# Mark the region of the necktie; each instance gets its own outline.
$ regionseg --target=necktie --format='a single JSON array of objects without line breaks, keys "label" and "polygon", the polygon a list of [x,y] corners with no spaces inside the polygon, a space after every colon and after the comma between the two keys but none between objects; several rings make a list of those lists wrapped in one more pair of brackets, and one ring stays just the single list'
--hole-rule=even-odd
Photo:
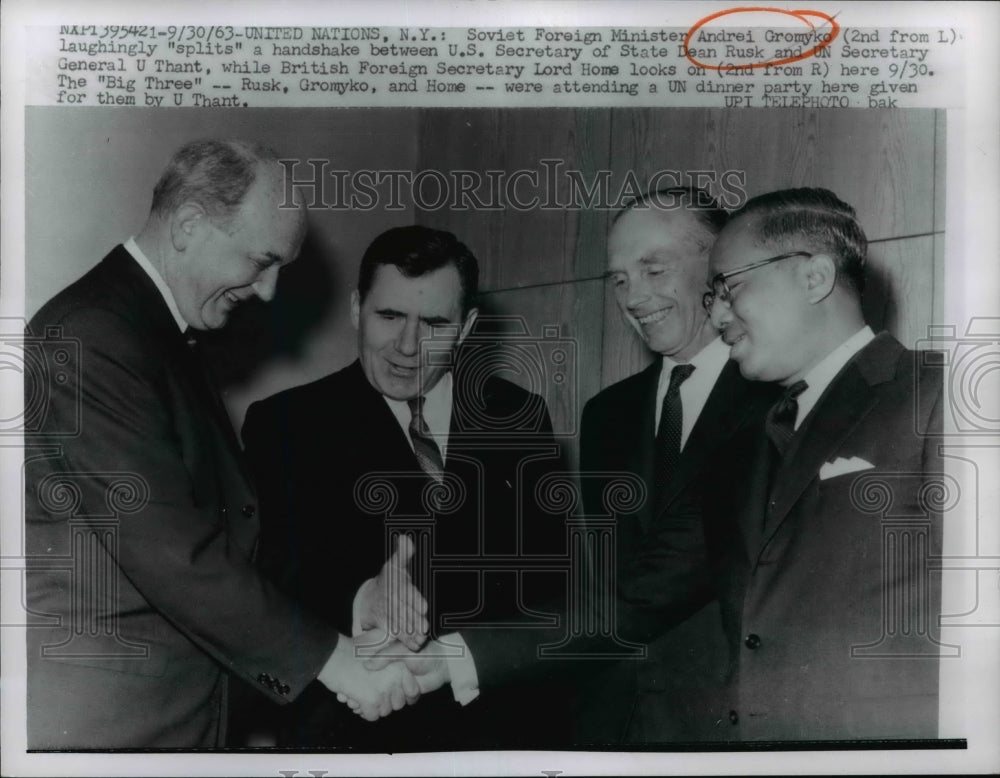
[{"label": "necktie", "polygon": [[425,398],[421,396],[407,401],[412,415],[409,427],[409,432],[414,452],[422,470],[432,478],[438,481],[442,481],[444,468],[443,461],[439,448],[431,435],[422,411]]},{"label": "necktie", "polygon": [[794,433],[794,425],[797,417],[798,409],[797,397],[807,389],[807,382],[800,380],[786,388],[780,399],[770,410],[765,422],[765,431],[777,450],[779,455],[783,456],[790,440]]},{"label": "necktie", "polygon": [[668,388],[663,400],[660,422],[656,438],[655,483],[657,489],[663,488],[676,467],[680,454],[682,423],[682,411],[681,398],[679,393],[681,384],[691,375],[695,368],[689,364],[680,364],[675,366],[671,372]]}]

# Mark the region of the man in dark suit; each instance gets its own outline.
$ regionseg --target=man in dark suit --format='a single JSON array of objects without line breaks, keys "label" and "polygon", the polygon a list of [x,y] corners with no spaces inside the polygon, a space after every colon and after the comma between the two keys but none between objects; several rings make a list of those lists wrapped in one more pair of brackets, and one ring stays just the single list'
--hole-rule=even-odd
[{"label": "man in dark suit", "polygon": [[[260,563],[265,572],[304,607],[345,632],[379,626],[417,648],[426,630],[411,626],[424,618],[435,636],[493,625],[533,621],[520,605],[536,602],[559,580],[555,575],[507,572],[485,566],[482,557],[517,559],[525,556],[563,553],[565,528],[559,517],[542,513],[535,507],[534,484],[561,461],[544,400],[499,377],[482,357],[484,344],[477,341],[475,360],[464,360],[461,347],[475,327],[478,266],[474,255],[450,233],[418,226],[391,229],[374,239],[362,259],[350,310],[358,335],[358,360],[337,373],[251,405],[242,431],[246,451],[260,489],[263,518]],[[464,711],[448,690],[432,695],[422,707],[371,726],[361,724],[327,695],[309,694],[276,714],[280,745],[375,751],[516,747],[539,740],[557,745],[556,730],[525,726],[525,721],[550,715],[540,704],[528,712],[491,701],[474,703]],[[392,608],[397,606],[391,575],[400,583],[415,581],[424,595],[392,624]],[[328,596],[329,575],[335,575],[337,598]]]},{"label": "man in dark suit", "polygon": [[[624,474],[641,478],[647,497],[637,511],[619,515],[615,529],[615,580],[596,583],[593,589],[616,593],[615,616],[618,638],[648,644],[644,660],[598,661],[597,654],[608,647],[598,641],[578,641],[577,649],[594,660],[537,659],[537,646],[558,641],[560,635],[541,631],[463,632],[484,698],[512,681],[551,672],[581,675],[574,739],[577,744],[651,743],[724,739],[730,734],[713,718],[728,666],[727,645],[715,596],[717,573],[706,550],[702,511],[702,475],[739,429],[763,414],[774,398],[770,387],[743,379],[708,318],[703,302],[710,250],[727,217],[707,192],[699,189],[674,188],[653,192],[618,212],[609,235],[607,275],[622,313],[657,358],[647,369],[603,390],[584,407],[581,439],[581,469],[587,515],[605,515],[603,477]],[[433,683],[442,682],[459,663],[453,659],[441,668]],[[429,671],[428,664],[412,663],[415,672]]]},{"label": "man in dark suit", "polygon": [[280,267],[295,259],[305,233],[301,209],[279,207],[284,193],[276,157],[264,148],[240,142],[199,141],[176,152],[154,190],[151,212],[144,229],[44,306],[31,321],[28,332],[50,340],[49,350],[69,342],[80,356],[50,386],[44,418],[25,440],[27,607],[41,625],[28,628],[28,743],[30,748],[209,747],[223,744],[227,685],[233,676],[282,704],[295,697],[315,678],[332,691],[358,693],[365,717],[376,718],[417,693],[411,677],[368,678],[349,640],[324,620],[301,613],[256,571],[251,559],[258,534],[257,499],[222,404],[186,334],[224,326],[233,308],[252,297],[271,299]]},{"label": "man in dark suit", "polygon": [[[657,358],[648,368],[603,390],[584,406],[581,435],[581,472],[623,472],[641,476],[648,498],[636,512],[619,515],[616,527],[618,593],[622,600],[618,623],[623,634],[648,643],[646,660],[623,662],[598,674],[581,696],[578,736],[582,741],[637,743],[709,740],[724,737],[708,714],[725,677],[727,652],[704,537],[699,482],[711,459],[740,427],[764,412],[771,391],[743,379],[703,308],[708,254],[727,217],[705,190],[673,188],[651,193],[617,214],[608,239],[608,278],[622,314]],[[643,614],[646,605],[668,596],[686,602],[687,617],[671,629],[664,612]],[[584,498],[590,515],[604,513],[596,480],[584,479]]]},{"label": "man in dark suit", "polygon": [[940,609],[940,573],[932,571],[930,558],[941,553],[940,496],[947,489],[935,440],[918,432],[941,430],[942,372],[883,332],[876,336],[863,322],[861,307],[867,241],[852,208],[825,189],[795,189],[757,196],[733,216],[711,252],[712,314],[744,376],[785,386],[784,394],[762,423],[737,436],[721,465],[711,545],[728,560],[722,602],[733,654],[729,711],[719,710],[741,739],[926,738],[937,735],[938,649],[935,626]]}]

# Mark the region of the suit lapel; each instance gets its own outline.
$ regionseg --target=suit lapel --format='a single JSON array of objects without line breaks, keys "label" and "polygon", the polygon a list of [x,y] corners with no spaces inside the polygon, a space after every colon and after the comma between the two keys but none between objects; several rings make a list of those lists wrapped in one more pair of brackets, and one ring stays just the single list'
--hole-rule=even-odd
[{"label": "suit lapel", "polygon": [[[627,471],[635,473],[649,487],[649,495],[636,514],[640,524],[644,530],[648,527],[658,502],[658,496],[654,490],[656,398],[662,361],[658,359],[644,370],[641,381],[636,383],[634,395],[623,403],[620,409],[619,424],[622,432],[620,440],[633,442],[622,461]],[[639,409],[638,414],[633,409]]]},{"label": "suit lapel", "polygon": [[[110,287],[126,301],[128,314],[136,325],[150,332],[151,341],[158,344],[181,380],[190,399],[185,410],[196,427],[195,434],[204,440],[209,441],[224,453],[215,458],[220,484],[230,483],[233,478],[242,483],[249,494],[254,494],[253,483],[243,460],[242,450],[225,407],[198,346],[192,351],[155,283],[123,246],[119,246],[104,259]],[[222,470],[232,471],[223,475]]]},{"label": "suit lapel", "polygon": [[753,411],[754,405],[750,400],[749,383],[739,375],[738,366],[730,360],[724,367],[710,393],[681,454],[677,468],[670,478],[666,487],[657,494],[652,515],[658,516],[702,472],[706,459],[722,441],[728,439],[742,420]]},{"label": "suit lapel", "polygon": [[181,358],[186,364],[189,378],[196,388],[196,396],[203,398],[200,406],[209,420],[207,428],[202,430],[203,434],[214,434],[219,440],[219,446],[225,450],[225,456],[219,457],[218,464],[220,469],[227,468],[231,469],[235,477],[241,479],[251,493],[255,493],[255,488],[244,458],[243,451],[210,367],[206,363],[205,354],[198,345],[190,346],[183,340],[179,350],[183,352]]},{"label": "suit lapel", "polygon": [[875,385],[891,377],[901,347],[888,336],[881,336],[869,344],[843,368],[820,398],[810,415],[794,436],[774,480],[774,488],[771,496],[772,504],[766,514],[763,539],[765,544],[785,519],[810,482],[817,476],[822,466],[837,451],[878,402]]},{"label": "suit lapel", "polygon": [[[407,470],[420,471],[419,465],[403,429],[387,402],[384,396],[373,387],[366,377],[359,361],[355,361],[348,369],[350,373],[350,386],[349,395],[357,398],[356,414],[359,421],[356,428],[366,447],[379,449],[380,453],[370,460],[384,462],[386,470]],[[340,420],[342,409],[331,409],[331,417]]]},{"label": "suit lapel", "polygon": [[747,436],[748,445],[738,453],[734,467],[747,467],[746,476],[738,487],[738,521],[744,540],[748,559],[752,562],[756,560],[762,547],[762,539],[764,530],[772,461],[774,456],[771,444],[760,423],[753,428],[753,433]]}]

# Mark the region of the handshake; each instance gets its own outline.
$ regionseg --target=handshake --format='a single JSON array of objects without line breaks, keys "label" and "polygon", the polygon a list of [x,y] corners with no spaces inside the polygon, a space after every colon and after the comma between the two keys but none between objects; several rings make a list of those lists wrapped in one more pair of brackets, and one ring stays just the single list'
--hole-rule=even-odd
[{"label": "handshake", "polygon": [[418,700],[422,694],[434,691],[450,681],[447,658],[461,655],[461,649],[436,640],[428,641],[427,602],[411,581],[406,567],[415,550],[410,537],[400,536],[396,551],[382,568],[378,576],[366,582],[361,588],[356,599],[360,612],[358,616],[362,633],[353,638],[341,636],[332,655],[318,676],[318,680],[356,713],[369,721],[373,721]]}]

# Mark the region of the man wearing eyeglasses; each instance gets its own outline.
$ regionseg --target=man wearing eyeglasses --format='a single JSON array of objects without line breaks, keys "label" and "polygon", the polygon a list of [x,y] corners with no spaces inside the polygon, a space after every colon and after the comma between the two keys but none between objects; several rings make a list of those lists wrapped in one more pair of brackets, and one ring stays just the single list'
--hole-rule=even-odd
[{"label": "man wearing eyeglasses", "polygon": [[733,644],[733,674],[728,717],[740,739],[925,738],[937,736],[938,646],[934,634],[940,607],[940,576],[931,572],[929,558],[941,554],[941,524],[932,504],[935,490],[946,488],[935,438],[917,432],[941,430],[942,374],[885,332],[876,336],[863,320],[861,305],[868,242],[852,208],[825,189],[793,189],[755,197],[734,214],[711,251],[711,292],[704,301],[745,378],[781,384],[785,391],[761,423],[738,434],[717,471],[724,474],[725,488],[713,494],[713,537],[729,538],[721,609]]},{"label": "man wearing eyeglasses", "polygon": [[[730,734],[709,714],[727,667],[727,656],[702,523],[699,480],[715,452],[726,445],[734,430],[763,414],[774,398],[768,386],[744,381],[702,304],[709,252],[728,216],[705,190],[673,187],[641,197],[616,214],[609,236],[607,277],[621,313],[656,358],[648,368],[603,390],[584,407],[581,432],[581,472],[623,472],[639,475],[647,487],[647,501],[634,513],[619,516],[616,524],[618,621],[622,635],[649,644],[646,661],[621,663],[596,675],[581,697],[580,733],[583,740],[608,738],[631,743],[722,739]],[[584,477],[584,496],[589,516],[604,513],[599,481]]]}]

